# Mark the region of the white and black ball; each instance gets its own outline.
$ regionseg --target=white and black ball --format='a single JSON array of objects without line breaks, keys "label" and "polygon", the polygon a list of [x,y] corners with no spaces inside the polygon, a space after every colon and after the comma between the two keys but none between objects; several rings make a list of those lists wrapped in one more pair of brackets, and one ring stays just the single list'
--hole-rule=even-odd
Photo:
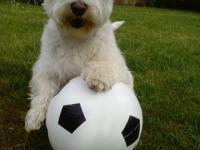
[{"label": "white and black ball", "polygon": [[58,95],[54,97],[49,106],[46,121],[48,132],[49,139],[53,149],[58,150],[131,150],[138,144],[140,137],[142,129],[143,122],[142,111],[139,103],[133,91],[128,88],[125,84],[119,83],[113,86],[111,90],[104,92],[96,92],[88,88],[85,82],[79,77],[72,80],[62,89]]}]

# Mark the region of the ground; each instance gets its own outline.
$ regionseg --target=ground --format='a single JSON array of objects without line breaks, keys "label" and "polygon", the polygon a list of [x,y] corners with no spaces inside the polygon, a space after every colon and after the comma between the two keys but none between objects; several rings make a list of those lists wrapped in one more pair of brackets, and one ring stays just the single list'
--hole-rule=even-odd
[{"label": "ground", "polygon": [[[144,126],[141,140],[137,149],[146,150],[172,150],[181,149],[196,150],[200,149],[200,66],[200,13],[150,8],[137,8],[125,6],[116,6],[112,18],[114,20],[125,20],[126,24],[122,28],[117,31],[117,40],[127,61],[129,67],[134,75],[135,83],[135,89],[143,110],[144,120]],[[40,38],[43,26],[47,19],[41,7],[37,6],[15,3],[10,3],[2,0],[0,3],[0,67],[0,150],[22,149],[33,150],[51,149],[48,140],[45,126],[39,131],[27,135],[24,130],[24,117],[29,107],[28,92],[28,85],[31,75],[31,68],[39,53]]]}]

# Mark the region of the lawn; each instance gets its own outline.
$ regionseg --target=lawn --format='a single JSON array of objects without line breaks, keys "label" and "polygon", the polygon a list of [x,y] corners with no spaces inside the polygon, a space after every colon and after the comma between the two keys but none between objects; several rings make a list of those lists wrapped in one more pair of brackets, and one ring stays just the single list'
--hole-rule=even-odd
[{"label": "lawn", "polygon": [[[126,24],[117,31],[117,40],[127,61],[129,67],[134,75],[135,83],[135,89],[142,106],[144,118],[144,126],[141,140],[137,149],[146,150],[174,150],[178,149],[195,150],[200,150],[200,13],[171,10],[150,8],[136,8],[125,6],[116,6],[112,18],[114,20],[125,20]],[[0,3],[0,91],[0,150],[22,150],[20,149],[35,150],[51,149],[49,144],[45,126],[40,130],[27,135],[24,130],[24,117],[29,107],[28,94],[28,84],[31,74],[31,68],[39,53],[40,38],[43,27],[47,19],[41,7],[23,4],[11,3],[2,0]]]}]

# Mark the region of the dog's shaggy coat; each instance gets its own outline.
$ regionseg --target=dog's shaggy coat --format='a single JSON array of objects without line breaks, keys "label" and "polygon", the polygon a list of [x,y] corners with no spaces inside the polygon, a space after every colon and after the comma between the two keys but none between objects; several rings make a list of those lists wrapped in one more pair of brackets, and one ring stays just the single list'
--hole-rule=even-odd
[{"label": "dog's shaggy coat", "polygon": [[[114,31],[117,27],[116,23],[112,24],[109,19],[112,11],[113,4],[113,0],[46,0],[44,2],[44,7],[49,17],[48,23],[45,26],[41,41],[41,51],[38,59],[33,68],[33,75],[30,84],[31,91],[30,95],[31,103],[30,109],[26,115],[25,126],[26,131],[29,132],[40,128],[45,118],[49,102],[69,80],[80,75],[83,78],[90,88],[99,92],[110,89],[117,82],[122,82],[126,84],[131,88],[133,83],[132,76],[128,69],[124,59],[121,54],[115,40]],[[83,16],[75,16],[71,9],[71,4],[77,1],[83,3],[87,6],[87,9]],[[73,25],[79,23],[77,27]]]}]

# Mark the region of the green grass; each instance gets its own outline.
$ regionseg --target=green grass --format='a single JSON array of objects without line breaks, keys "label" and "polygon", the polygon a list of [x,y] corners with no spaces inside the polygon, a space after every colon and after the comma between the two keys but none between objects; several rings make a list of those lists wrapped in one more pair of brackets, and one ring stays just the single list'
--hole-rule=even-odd
[{"label": "green grass", "polygon": [[[181,149],[196,150],[200,149],[200,14],[196,13],[163,9],[143,8],[135,8],[124,6],[116,6],[113,15],[113,20],[125,20],[126,24],[116,32],[117,40],[127,61],[129,68],[133,71],[135,82],[135,88],[143,110],[144,118],[144,126],[141,140],[138,149],[144,150],[172,150]],[[36,59],[39,52],[40,38],[43,26],[47,19],[41,7],[29,5],[4,2],[0,1],[0,78],[0,149],[20,149],[30,149],[35,150],[50,149],[45,128],[27,135],[24,130],[24,117],[29,106],[29,101],[27,100],[28,86],[28,82],[30,79],[32,65]]]}]

